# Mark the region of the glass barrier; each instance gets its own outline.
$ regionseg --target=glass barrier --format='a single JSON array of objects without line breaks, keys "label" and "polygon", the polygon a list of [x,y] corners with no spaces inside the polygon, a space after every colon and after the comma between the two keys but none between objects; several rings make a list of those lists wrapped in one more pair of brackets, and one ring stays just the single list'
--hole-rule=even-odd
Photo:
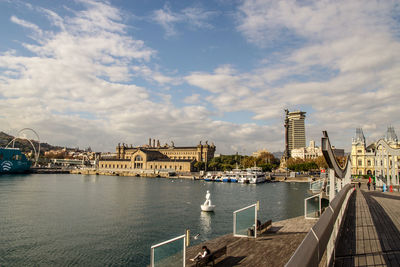
[{"label": "glass barrier", "polygon": [[185,247],[185,243],[186,235],[180,236],[161,243],[151,246],[151,267],[170,267],[181,266],[185,267],[185,253],[186,255]]},{"label": "glass barrier", "polygon": [[257,236],[257,232],[255,227],[257,223],[257,203],[252,205],[244,208],[233,212],[234,218],[234,232],[234,236],[245,237],[252,237],[256,238]]},{"label": "glass barrier", "polygon": [[314,193],[318,193],[321,192],[322,189],[324,184],[324,180],[320,180],[312,182],[310,184],[310,191]]},{"label": "glass barrier", "polygon": [[321,194],[316,194],[318,195],[315,195],[305,199],[305,218],[308,219],[312,219],[319,218],[321,214]]}]

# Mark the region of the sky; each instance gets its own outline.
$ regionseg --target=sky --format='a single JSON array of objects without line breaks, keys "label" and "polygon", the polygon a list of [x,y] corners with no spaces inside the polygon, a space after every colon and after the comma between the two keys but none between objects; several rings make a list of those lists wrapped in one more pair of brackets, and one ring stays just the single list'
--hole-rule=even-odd
[{"label": "sky", "polygon": [[319,146],[323,130],[327,130],[333,145],[349,151],[356,128],[362,127],[369,143],[384,136],[389,125],[400,131],[400,1],[347,0],[325,1],[264,0],[154,1],[128,1],[118,0],[102,1],[80,0],[70,1],[54,0],[28,1],[0,0],[0,130],[16,136],[19,129],[28,127],[38,131],[41,140],[55,145],[85,148],[90,146],[95,151],[113,151],[118,143],[141,145],[148,143],[149,138],[158,139],[162,144],[174,141],[176,146],[190,146],[207,141],[216,145],[217,153],[228,154],[234,153],[249,154],[259,149],[275,152],[284,150],[284,109],[306,111],[306,143],[314,139]]}]

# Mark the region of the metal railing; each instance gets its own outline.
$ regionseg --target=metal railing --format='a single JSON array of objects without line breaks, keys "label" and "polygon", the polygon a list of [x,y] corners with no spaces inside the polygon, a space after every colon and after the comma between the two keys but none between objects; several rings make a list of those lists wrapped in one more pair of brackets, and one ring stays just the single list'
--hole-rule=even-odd
[{"label": "metal railing", "polygon": [[318,266],[325,252],[327,253],[327,266],[330,266],[339,230],[347,208],[348,200],[353,191],[351,184],[346,184],[342,189],[330,203],[328,207],[321,216],[317,223],[313,226],[295,252],[285,266],[286,267],[299,267]]},{"label": "metal railing", "polygon": [[160,267],[158,266],[166,267],[170,267],[181,266],[185,267],[186,247],[186,235],[182,235],[177,237],[155,245],[151,246],[151,267]]}]

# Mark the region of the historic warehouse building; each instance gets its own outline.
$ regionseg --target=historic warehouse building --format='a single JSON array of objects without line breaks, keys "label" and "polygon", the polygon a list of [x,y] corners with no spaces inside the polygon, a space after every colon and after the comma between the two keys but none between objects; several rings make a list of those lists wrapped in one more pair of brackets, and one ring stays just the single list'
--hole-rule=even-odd
[{"label": "historic warehouse building", "polygon": [[175,147],[174,142],[171,142],[171,145],[165,144],[162,147],[157,139],[157,145],[155,140],[149,139],[149,144],[137,147],[129,146],[125,144],[119,144],[116,148],[116,157],[108,159],[100,159],[99,164],[99,169],[105,171],[130,171],[134,172],[149,171],[155,172],[162,171],[189,172],[194,171],[194,162],[207,162],[213,158],[216,148],[214,144],[209,145],[207,141],[203,144],[200,142],[197,146],[189,147]]}]

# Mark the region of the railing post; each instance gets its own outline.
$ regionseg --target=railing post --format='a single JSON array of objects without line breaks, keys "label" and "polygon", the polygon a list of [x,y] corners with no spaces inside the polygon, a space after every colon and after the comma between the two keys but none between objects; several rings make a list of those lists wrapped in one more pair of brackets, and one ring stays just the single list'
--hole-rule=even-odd
[{"label": "railing post", "polygon": [[335,173],[333,169],[329,169],[329,173],[328,175],[330,184],[329,191],[329,200],[330,202],[334,199],[335,195],[336,184],[335,183]]}]

